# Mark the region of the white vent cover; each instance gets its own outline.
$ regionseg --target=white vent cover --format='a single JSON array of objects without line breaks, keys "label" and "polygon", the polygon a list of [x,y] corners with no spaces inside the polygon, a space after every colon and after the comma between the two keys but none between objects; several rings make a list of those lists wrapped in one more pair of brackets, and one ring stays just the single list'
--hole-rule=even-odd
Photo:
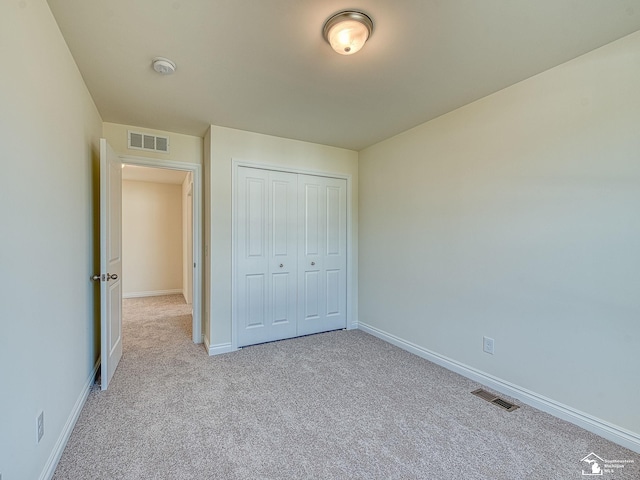
[{"label": "white vent cover", "polygon": [[138,132],[128,131],[128,149],[135,149],[165,153],[169,153],[169,137],[164,136],[152,135]]}]

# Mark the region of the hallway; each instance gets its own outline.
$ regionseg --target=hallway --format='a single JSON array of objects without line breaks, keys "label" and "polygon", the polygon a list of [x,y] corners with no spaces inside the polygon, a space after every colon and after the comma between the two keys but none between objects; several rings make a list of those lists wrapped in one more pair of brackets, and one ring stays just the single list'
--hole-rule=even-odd
[{"label": "hallway", "polygon": [[185,342],[192,343],[192,305],[186,304],[182,294],[123,299],[123,358],[135,354],[139,350],[147,352],[154,349],[164,349],[177,342],[181,345]]}]

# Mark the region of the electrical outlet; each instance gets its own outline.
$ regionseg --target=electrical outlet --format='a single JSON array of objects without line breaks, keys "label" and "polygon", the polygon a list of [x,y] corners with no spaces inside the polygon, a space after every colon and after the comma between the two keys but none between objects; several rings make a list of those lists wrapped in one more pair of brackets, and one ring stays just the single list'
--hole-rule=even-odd
[{"label": "electrical outlet", "polygon": [[483,339],[483,351],[490,354],[494,354],[494,339],[484,336]]},{"label": "electrical outlet", "polygon": [[38,415],[37,420],[37,442],[39,443],[44,435],[44,413],[43,411]]}]

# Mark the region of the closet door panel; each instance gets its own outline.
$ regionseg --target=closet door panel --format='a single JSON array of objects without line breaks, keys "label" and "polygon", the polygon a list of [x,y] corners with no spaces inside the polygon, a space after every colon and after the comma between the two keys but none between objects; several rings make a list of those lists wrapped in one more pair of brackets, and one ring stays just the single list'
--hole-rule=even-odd
[{"label": "closet door panel", "polygon": [[239,234],[242,239],[240,257],[242,267],[248,270],[263,271],[266,265],[267,243],[267,213],[266,209],[267,187],[266,179],[248,175],[241,179],[243,196],[239,200]]},{"label": "closet door panel", "polygon": [[291,227],[289,224],[288,209],[291,207],[290,202],[290,185],[281,179],[271,179],[271,191],[272,195],[271,202],[271,210],[270,215],[272,219],[271,224],[272,229],[271,236],[272,254],[274,258],[285,257],[291,254],[291,248],[295,248],[297,245],[291,245],[291,237],[290,239]]},{"label": "closet door panel", "polygon": [[302,209],[300,213],[299,220],[303,228],[303,234],[302,238],[304,255],[308,258],[313,258],[319,256],[322,250],[321,246],[322,240],[321,232],[322,228],[322,190],[320,186],[312,181],[307,181],[303,183],[301,193],[301,205]]},{"label": "closet door panel", "polygon": [[261,338],[267,325],[266,317],[268,306],[267,274],[268,270],[267,247],[267,206],[268,184],[267,179],[261,172],[248,169],[240,169],[237,184],[237,203],[236,207],[238,240],[236,244],[237,279],[236,284],[238,330],[240,334],[241,345],[247,344]]},{"label": "closet door panel", "polygon": [[265,326],[265,314],[267,306],[266,299],[266,278],[264,274],[249,274],[245,276],[245,283],[246,301],[242,303],[245,305],[244,326],[247,329],[251,329],[260,328]]},{"label": "closet door panel", "polygon": [[291,282],[290,275],[286,273],[282,274],[277,274],[277,273],[271,276],[273,285],[272,292],[272,316],[271,320],[272,324],[283,324],[291,322],[295,322],[295,312],[292,316],[289,306],[291,297],[289,292]]},{"label": "closet door panel", "polygon": [[343,247],[341,243],[343,231],[341,222],[343,220],[340,209],[342,205],[341,198],[341,188],[334,186],[327,186],[326,191],[326,249],[325,254],[329,257],[343,254]]},{"label": "closet door panel", "polygon": [[320,294],[320,286],[319,271],[315,270],[316,271],[306,271],[304,275],[304,285],[303,289],[300,293],[303,298],[301,316],[303,321],[315,320],[320,318],[319,302]]},{"label": "closet door panel", "polygon": [[341,305],[341,288],[342,284],[341,279],[341,270],[327,270],[326,275],[326,312],[328,317],[340,315],[342,310]]},{"label": "closet door panel", "polygon": [[[302,244],[300,250],[300,263],[299,274],[301,278],[305,278],[305,284],[300,286],[305,295],[299,301],[300,317],[297,334],[302,335],[337,329],[346,328],[346,181],[338,179],[301,175],[298,177],[299,193],[299,221],[301,225]],[[308,280],[312,274],[317,280],[311,289]],[[308,314],[313,311],[315,315]]]},{"label": "closet door panel", "polygon": [[270,254],[269,265],[271,296],[271,315],[270,319],[273,326],[273,339],[281,339],[295,336],[297,331],[297,245],[298,241],[297,222],[297,175],[281,172],[269,172],[269,234]]},{"label": "closet door panel", "polygon": [[300,282],[298,302],[299,307],[298,328],[298,335],[305,335],[322,331],[322,323],[326,314],[323,304],[323,298],[325,294],[324,275],[322,267],[322,258],[325,247],[325,241],[323,233],[326,200],[322,178],[304,175],[298,175],[299,209],[298,221],[301,240],[299,248],[299,278],[303,280]]},{"label": "closet door panel", "polygon": [[241,167],[238,171],[235,208],[237,225],[236,256],[236,299],[238,347],[296,336],[297,325],[296,306],[297,272],[297,232],[295,227],[297,219],[297,179],[295,175]]},{"label": "closet door panel", "polygon": [[324,328],[331,329],[346,328],[346,197],[346,180],[330,178],[326,178],[324,186],[326,201],[326,215],[324,221],[325,245],[323,262],[325,284],[324,295],[325,316]]}]

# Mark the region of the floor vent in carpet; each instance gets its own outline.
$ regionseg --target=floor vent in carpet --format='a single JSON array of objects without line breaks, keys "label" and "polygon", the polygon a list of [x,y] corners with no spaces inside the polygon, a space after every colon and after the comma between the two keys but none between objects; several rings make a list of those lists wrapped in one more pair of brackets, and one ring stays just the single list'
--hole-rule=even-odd
[{"label": "floor vent in carpet", "polygon": [[493,394],[482,389],[478,389],[471,392],[473,394],[489,402],[499,406],[504,409],[508,411],[512,411],[520,407],[507,401],[501,398],[497,397]]}]

